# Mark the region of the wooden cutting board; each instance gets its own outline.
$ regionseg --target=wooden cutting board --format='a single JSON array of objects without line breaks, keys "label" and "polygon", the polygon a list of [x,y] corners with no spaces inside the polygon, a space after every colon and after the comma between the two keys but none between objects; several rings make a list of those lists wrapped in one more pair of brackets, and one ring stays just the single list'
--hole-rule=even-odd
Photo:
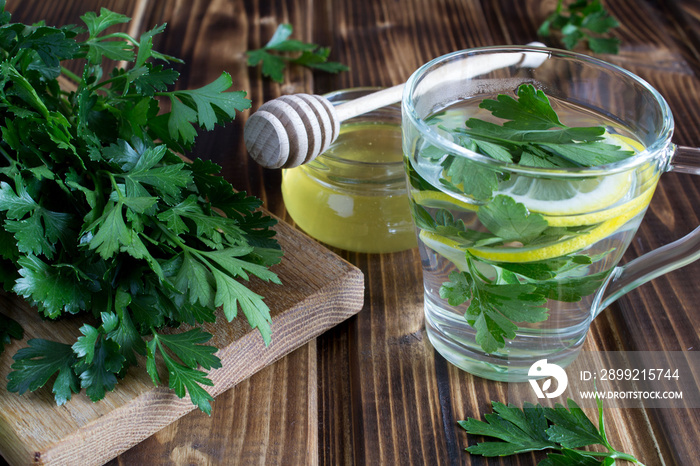
[{"label": "wooden cutting board", "polygon": [[[43,338],[74,343],[81,322],[77,319],[48,324],[42,322],[37,311],[18,298],[0,293],[0,312],[17,320],[25,330],[25,341],[13,341],[0,356],[0,454],[12,465],[37,464],[61,464],[100,465],[115,457],[194,409],[188,398],[179,399],[166,387],[154,387],[143,366],[131,368],[124,379],[100,402],[92,403],[84,393],[76,395],[64,406],[56,406],[49,386],[21,396],[7,391],[6,384],[13,354],[31,338]],[[282,262],[272,268],[283,282],[283,286],[251,281],[251,289],[264,296],[273,316],[272,343],[266,348],[259,333],[250,329],[243,318],[228,324],[224,317],[217,319],[218,324],[204,327],[214,336],[210,343],[221,350],[217,353],[223,367],[209,373],[214,385],[209,391],[214,397],[359,311],[363,305],[364,281],[362,272],[316,242],[281,221],[276,227],[277,237],[285,253]],[[211,408],[216,411],[216,399]],[[160,374],[167,373],[160,367]]]}]

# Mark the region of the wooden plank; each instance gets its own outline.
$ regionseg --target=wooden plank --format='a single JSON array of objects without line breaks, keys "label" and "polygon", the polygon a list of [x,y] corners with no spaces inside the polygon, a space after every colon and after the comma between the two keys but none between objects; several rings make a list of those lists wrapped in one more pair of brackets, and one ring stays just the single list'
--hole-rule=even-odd
[{"label": "wooden plank", "polygon": [[196,410],[188,414],[109,462],[107,466],[147,464],[195,464],[199,465],[248,464],[312,465],[317,462],[318,452],[316,344],[315,339],[217,397],[211,417]]},{"label": "wooden plank", "polygon": [[[0,385],[0,453],[12,464],[101,464],[140,442],[193,409],[188,399],[179,399],[166,387],[154,387],[143,367],[131,369],[124,380],[99,403],[93,403],[82,393],[63,406],[57,408],[47,387],[21,397],[7,392],[5,384]],[[277,226],[279,240],[285,253],[282,263],[274,267],[284,285],[272,285],[257,281],[251,281],[251,289],[265,297],[273,315],[273,342],[266,348],[258,333],[247,328],[247,324],[238,319],[228,325],[222,317],[218,324],[205,327],[214,337],[211,342],[221,350],[216,354],[221,358],[223,367],[210,373],[214,385],[209,392],[216,396],[357,312],[363,304],[363,273],[317,243],[284,223]],[[48,324],[41,321],[37,312],[21,301],[2,294],[0,298],[0,311],[20,322],[25,330],[25,338],[45,338],[74,341],[79,322],[71,320]],[[5,380],[11,365],[11,356],[26,343],[12,342],[0,356],[0,380]]]}]

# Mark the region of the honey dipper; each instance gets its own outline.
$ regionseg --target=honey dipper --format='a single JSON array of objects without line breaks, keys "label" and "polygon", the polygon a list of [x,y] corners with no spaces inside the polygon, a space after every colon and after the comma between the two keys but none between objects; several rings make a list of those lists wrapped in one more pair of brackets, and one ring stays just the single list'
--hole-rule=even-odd
[{"label": "honey dipper", "polygon": [[[404,83],[335,106],[323,96],[307,94],[284,95],[265,103],[245,121],[244,140],[249,154],[257,163],[266,168],[292,168],[311,161],[328,148],[338,135],[341,122],[382,107],[400,102],[403,94]],[[460,62],[444,66],[441,75],[436,78],[465,79],[501,68],[518,64],[523,67],[537,67],[548,55],[540,53],[530,54],[521,51],[500,55],[497,60],[489,56],[474,56],[472,61],[465,64]],[[527,45],[541,47],[544,45],[535,42]]]}]

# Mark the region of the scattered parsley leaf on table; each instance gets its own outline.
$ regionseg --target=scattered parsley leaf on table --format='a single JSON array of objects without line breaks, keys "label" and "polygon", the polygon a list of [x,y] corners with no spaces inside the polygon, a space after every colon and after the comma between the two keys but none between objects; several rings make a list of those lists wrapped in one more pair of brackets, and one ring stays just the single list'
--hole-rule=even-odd
[{"label": "scattered parsley leaf on table", "polygon": [[551,36],[553,31],[561,32],[561,40],[565,48],[572,49],[581,41],[587,42],[589,49],[595,53],[618,54],[620,39],[613,37],[604,37],[610,30],[619,26],[618,21],[607,12],[600,0],[576,0],[568,6],[565,13],[563,6],[563,0],[558,0],[556,10],[543,22],[538,31],[539,35],[546,38]]},{"label": "scattered parsley leaf on table", "polygon": [[[602,400],[597,398],[599,418],[599,427],[595,426],[576,403],[572,399],[567,399],[567,407],[557,403],[554,408],[524,403],[523,408],[492,401],[493,413],[484,415],[485,421],[470,418],[457,423],[470,434],[496,438],[502,441],[487,441],[470,446],[466,450],[470,453],[489,457],[502,456],[541,450],[556,450],[547,454],[547,458],[539,462],[539,466],[595,466],[615,464],[615,460],[623,460],[638,464],[643,464],[631,455],[615,450],[608,441],[605,432]],[[593,445],[603,445],[608,452],[590,451],[577,449]]]},{"label": "scattered parsley leaf on table", "polygon": [[347,66],[337,62],[327,61],[330,54],[330,48],[300,41],[289,38],[293,31],[292,24],[280,24],[271,38],[265,46],[259,49],[247,51],[247,62],[249,66],[256,66],[262,62],[262,74],[279,83],[283,82],[283,73],[288,63],[299,65],[331,73],[336,73],[348,70]]},{"label": "scattered parsley leaf on table", "polygon": [[[98,13],[89,12],[81,17],[87,29],[13,23],[0,0],[0,255],[3,286],[34,305],[47,321],[76,313],[84,317],[79,336],[72,345],[35,338],[15,354],[7,390],[21,394],[51,383],[57,404],[63,404],[82,388],[94,402],[104,397],[141,355],[153,382],[160,385],[162,376],[179,397],[187,396],[203,411],[209,413],[211,397],[204,388],[213,384],[206,373],[221,366],[209,334],[199,326],[216,320],[215,309],[220,306],[229,321],[241,314],[268,344],[271,340],[271,314],[262,296],[251,291],[245,283],[253,277],[279,285],[280,280],[269,268],[280,261],[282,253],[274,235],[275,220],[259,211],[261,200],[233,190],[214,163],[197,159],[186,163],[178,154],[191,150],[198,128],[208,130],[231,121],[251,104],[244,91],[230,91],[232,79],[226,72],[200,89],[170,89],[180,74],[166,65],[181,61],[153,49],[153,38],[165,30],[162,24],[136,38],[107,30],[131,19],[103,8]],[[18,324],[1,316],[0,346],[22,335]],[[130,62],[126,69],[103,70],[105,59]],[[71,60],[85,60],[78,75],[66,67]],[[73,82],[74,89],[61,89],[59,76]],[[182,324],[192,327],[183,333],[170,332]],[[160,111],[162,100],[170,101],[170,111]],[[162,361],[168,374],[159,374],[157,361]]]}]

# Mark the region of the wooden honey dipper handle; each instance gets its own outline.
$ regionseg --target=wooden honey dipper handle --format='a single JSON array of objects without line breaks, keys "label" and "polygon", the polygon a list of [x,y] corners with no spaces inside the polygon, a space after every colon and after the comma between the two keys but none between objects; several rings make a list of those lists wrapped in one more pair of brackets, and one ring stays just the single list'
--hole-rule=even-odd
[{"label": "wooden honey dipper handle", "polygon": [[[403,83],[335,106],[323,96],[304,94],[285,95],[267,102],[247,119],[244,131],[244,140],[249,154],[257,163],[266,168],[291,168],[309,162],[326,150],[338,135],[341,122],[357,116],[401,101],[404,87]],[[462,63],[444,66],[434,78],[438,81],[449,76],[450,79],[465,79],[497,69],[517,64],[529,67],[536,67],[546,58],[546,54],[538,54],[534,59],[525,52],[502,53],[495,58],[488,55],[469,57],[473,60],[466,65]],[[543,44],[531,43],[538,46]]]},{"label": "wooden honey dipper handle", "polygon": [[244,131],[244,138],[249,154],[260,165],[267,168],[290,168],[309,162],[326,150],[338,135],[341,122],[362,114],[399,102],[401,99],[404,83],[335,106],[323,96],[306,94],[285,95],[265,103],[247,120]]}]

